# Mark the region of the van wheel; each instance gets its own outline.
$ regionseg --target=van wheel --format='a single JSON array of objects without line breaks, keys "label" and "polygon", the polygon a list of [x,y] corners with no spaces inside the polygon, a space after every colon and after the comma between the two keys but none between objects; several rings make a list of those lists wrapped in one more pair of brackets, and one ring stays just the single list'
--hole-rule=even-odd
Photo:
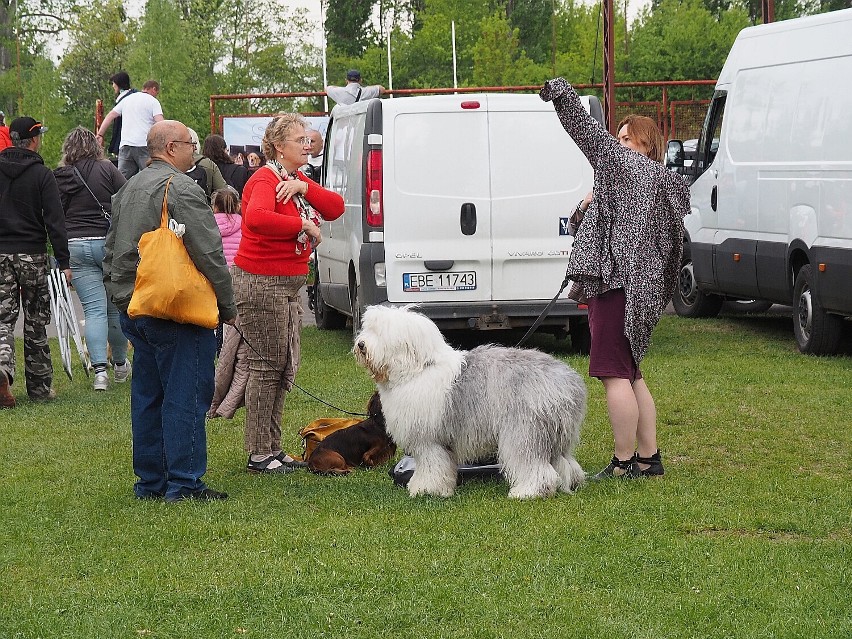
[{"label": "van wheel", "polygon": [[314,287],[314,315],[317,328],[324,330],[331,330],[343,328],[345,325],[345,317],[330,307],[326,305],[322,296],[320,283],[317,281]]},{"label": "van wheel", "polygon": [[703,293],[698,287],[694,277],[693,264],[690,258],[685,256],[678,277],[677,287],[673,299],[673,305],[678,316],[691,318],[714,317],[718,315],[724,301],[722,297]]},{"label": "van wheel", "polygon": [[350,297],[351,319],[353,336],[357,335],[361,328],[361,322],[362,310],[359,298],[359,288],[357,282],[353,281],[350,285]]},{"label": "van wheel", "polygon": [[798,272],[795,280],[793,301],[794,313],[794,332],[799,350],[803,353],[817,355],[830,355],[836,353],[842,336],[843,326],[843,320],[838,316],[826,313],[813,293],[813,274],[811,264],[805,264]]},{"label": "van wheel", "polygon": [[572,347],[578,354],[585,355],[589,354],[591,341],[589,322],[587,316],[571,316],[568,321],[570,338]]}]

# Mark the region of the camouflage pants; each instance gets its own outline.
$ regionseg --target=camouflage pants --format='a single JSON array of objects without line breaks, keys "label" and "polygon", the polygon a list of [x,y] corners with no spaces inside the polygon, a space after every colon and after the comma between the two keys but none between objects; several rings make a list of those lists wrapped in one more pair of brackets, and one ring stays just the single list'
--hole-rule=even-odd
[{"label": "camouflage pants", "polygon": [[24,316],[24,343],[25,377],[28,396],[40,399],[48,394],[52,385],[53,371],[46,329],[51,317],[49,291],[47,278],[48,270],[48,256],[44,254],[0,254],[0,369],[9,376],[10,381],[14,379],[16,364],[14,330],[22,305]]}]

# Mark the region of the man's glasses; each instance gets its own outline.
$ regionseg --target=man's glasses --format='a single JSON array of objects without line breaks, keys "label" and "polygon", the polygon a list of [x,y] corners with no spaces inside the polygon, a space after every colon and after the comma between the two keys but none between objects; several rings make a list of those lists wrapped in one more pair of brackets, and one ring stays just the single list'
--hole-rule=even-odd
[{"label": "man's glasses", "polygon": [[192,149],[197,149],[198,144],[196,142],[192,141],[188,141],[174,140],[173,143],[187,144],[192,146],[194,148]]},{"label": "man's glasses", "polygon": [[311,140],[309,137],[305,136],[306,137],[302,137],[294,139],[286,139],[286,141],[290,142],[294,142],[299,144],[303,146],[307,146],[311,144]]}]

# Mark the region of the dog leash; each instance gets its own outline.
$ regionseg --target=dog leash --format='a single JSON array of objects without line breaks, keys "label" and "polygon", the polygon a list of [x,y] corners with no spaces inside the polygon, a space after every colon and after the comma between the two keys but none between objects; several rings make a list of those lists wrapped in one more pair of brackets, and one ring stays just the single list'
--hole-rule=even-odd
[{"label": "dog leash", "polygon": [[[353,412],[340,408],[318,397],[314,394],[299,385],[293,380],[293,386],[315,400],[335,410],[349,415],[361,417],[369,417],[370,414]],[[278,373],[283,376],[283,371],[278,370],[272,363],[263,356],[245,336],[243,332],[235,324],[231,327],[234,328],[241,337],[241,338],[260,358],[265,363]]]},{"label": "dog leash", "polygon": [[531,336],[544,320],[553,308],[559,297],[571,281],[566,272],[566,275],[557,294],[544,309],[527,332],[517,344],[516,347],[521,347]]}]

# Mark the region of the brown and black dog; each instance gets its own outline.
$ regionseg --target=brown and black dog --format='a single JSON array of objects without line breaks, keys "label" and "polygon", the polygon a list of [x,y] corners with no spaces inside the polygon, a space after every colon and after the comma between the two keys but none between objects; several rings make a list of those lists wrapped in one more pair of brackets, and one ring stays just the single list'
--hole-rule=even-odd
[{"label": "brown and black dog", "polygon": [[378,393],[374,393],[369,402],[367,410],[369,417],[361,422],[334,432],[318,444],[307,460],[309,471],[320,474],[342,475],[351,472],[352,468],[361,465],[368,467],[378,466],[388,461],[396,453],[396,446],[385,431],[385,421]]}]

